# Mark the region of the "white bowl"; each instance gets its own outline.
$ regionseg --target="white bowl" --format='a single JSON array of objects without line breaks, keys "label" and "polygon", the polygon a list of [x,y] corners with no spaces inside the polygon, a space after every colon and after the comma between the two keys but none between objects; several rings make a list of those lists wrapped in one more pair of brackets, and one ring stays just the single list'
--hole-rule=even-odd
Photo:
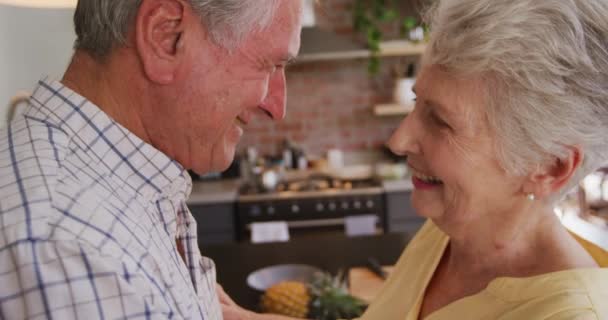
[{"label": "white bowl", "polygon": [[260,291],[264,291],[268,288],[282,281],[299,281],[307,283],[312,281],[315,273],[322,272],[322,270],[314,266],[299,264],[283,264],[266,267],[257,270],[249,274],[247,278],[247,284],[252,288]]},{"label": "white bowl", "polygon": [[353,165],[345,166],[338,168],[330,168],[328,173],[331,177],[343,180],[364,180],[369,179],[373,177],[373,171],[371,165],[359,164],[361,165]]}]

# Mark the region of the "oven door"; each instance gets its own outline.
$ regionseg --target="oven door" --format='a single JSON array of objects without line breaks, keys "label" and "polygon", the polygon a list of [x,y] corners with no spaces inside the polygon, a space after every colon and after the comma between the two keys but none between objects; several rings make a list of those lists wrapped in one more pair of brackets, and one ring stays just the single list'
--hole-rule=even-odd
[{"label": "oven door", "polygon": [[285,221],[289,230],[290,238],[303,238],[321,236],[327,234],[345,234],[347,217],[360,217],[372,215],[376,217],[376,233],[381,234],[386,230],[383,194],[368,194],[359,196],[347,196],[299,199],[280,199],[260,201],[237,202],[237,232],[239,241],[251,241],[251,225],[256,222]]}]

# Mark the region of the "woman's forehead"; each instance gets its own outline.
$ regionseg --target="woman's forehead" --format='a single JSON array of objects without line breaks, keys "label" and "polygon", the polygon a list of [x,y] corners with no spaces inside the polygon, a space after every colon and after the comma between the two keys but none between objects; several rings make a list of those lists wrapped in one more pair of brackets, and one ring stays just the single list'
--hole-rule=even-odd
[{"label": "woman's forehead", "polygon": [[434,108],[446,116],[455,120],[474,127],[478,130],[480,125],[485,117],[486,93],[486,88],[482,77],[473,75],[459,76],[453,74],[438,66],[431,65],[423,67],[416,81],[415,89],[418,96],[426,102],[431,104]]}]

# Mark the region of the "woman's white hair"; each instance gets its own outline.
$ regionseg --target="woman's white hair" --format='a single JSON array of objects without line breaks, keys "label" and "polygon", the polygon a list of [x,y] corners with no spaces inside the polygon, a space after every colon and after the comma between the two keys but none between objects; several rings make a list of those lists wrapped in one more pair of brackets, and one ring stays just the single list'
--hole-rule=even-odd
[{"label": "woman's white hair", "polygon": [[[79,0],[74,15],[74,22],[77,37],[74,48],[86,50],[96,57],[105,57],[113,47],[125,44],[127,33],[133,22],[142,0]],[[190,0],[187,1],[198,14],[216,44],[228,49],[236,47],[248,35],[256,31],[262,30],[269,25],[273,18],[280,0]]]},{"label": "woman's white hair", "polygon": [[538,165],[566,157],[572,145],[580,147],[584,154],[583,163],[566,186],[551,200],[557,200],[586,175],[604,163],[608,156],[608,1],[602,0],[441,0],[428,10],[427,19],[431,28],[430,42],[423,60],[423,64],[436,64],[457,75],[478,76],[485,80],[485,88],[481,88],[486,98],[486,118],[496,137],[495,150],[504,169],[513,174],[525,175]]}]

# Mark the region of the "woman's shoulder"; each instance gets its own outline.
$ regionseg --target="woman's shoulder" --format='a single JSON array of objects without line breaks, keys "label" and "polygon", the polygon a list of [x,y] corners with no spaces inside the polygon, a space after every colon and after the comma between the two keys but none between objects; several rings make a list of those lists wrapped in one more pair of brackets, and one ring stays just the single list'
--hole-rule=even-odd
[{"label": "woman's shoulder", "polygon": [[400,319],[416,319],[418,304],[421,300],[427,285],[444,251],[448,241],[447,236],[432,223],[429,219],[412,239],[402,254],[379,294],[367,310],[362,319],[381,319],[385,320]]},{"label": "woman's shoulder", "polygon": [[549,273],[531,277],[517,278],[504,277],[493,280],[487,287],[487,292],[505,302],[524,305],[531,310],[537,308],[562,313],[568,310],[596,314],[599,319],[608,319],[608,305],[604,302],[608,300],[608,268],[586,268],[582,269],[572,269]]},{"label": "woman's shoulder", "polygon": [[428,269],[429,266],[437,264],[445,249],[449,240],[446,234],[443,233],[429,218],[408,244],[395,266],[394,273],[398,273],[403,270],[407,270],[408,274],[412,272],[414,266],[424,266],[426,271],[432,271],[435,269]]},{"label": "woman's shoulder", "polygon": [[429,246],[436,245],[443,242],[447,244],[448,236],[436,226],[432,220],[428,219],[427,220],[420,229],[414,236],[408,245],[408,249],[409,248],[420,246]]}]

